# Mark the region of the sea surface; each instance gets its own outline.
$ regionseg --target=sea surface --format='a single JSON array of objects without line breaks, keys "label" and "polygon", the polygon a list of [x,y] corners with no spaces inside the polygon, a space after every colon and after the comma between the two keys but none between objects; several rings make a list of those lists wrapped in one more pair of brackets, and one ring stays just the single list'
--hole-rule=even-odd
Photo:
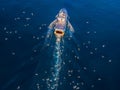
[{"label": "sea surface", "polygon": [[[0,90],[120,90],[120,0],[0,0]],[[48,44],[45,43],[46,36],[48,31],[48,27],[51,22],[56,19],[56,16],[61,8],[66,8],[69,16],[69,20],[75,31],[72,37],[69,37],[69,34],[65,34],[60,44],[61,48],[56,44],[56,38],[53,33],[52,39],[48,38],[48,40],[51,42]],[[58,48],[63,53],[59,54],[61,58],[54,57],[59,53],[54,51]],[[58,63],[61,59],[61,64]],[[59,68],[55,66],[58,64]],[[57,82],[56,77],[57,74]]]}]

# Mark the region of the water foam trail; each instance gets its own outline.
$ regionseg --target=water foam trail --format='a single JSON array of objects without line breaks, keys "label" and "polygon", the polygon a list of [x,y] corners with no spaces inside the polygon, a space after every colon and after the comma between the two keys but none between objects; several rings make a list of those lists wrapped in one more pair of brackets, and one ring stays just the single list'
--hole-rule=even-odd
[{"label": "water foam trail", "polygon": [[53,56],[54,61],[54,65],[51,71],[52,71],[52,76],[49,81],[48,86],[49,84],[49,90],[57,90],[58,89],[58,85],[59,81],[60,71],[62,67],[62,63],[61,54],[60,42],[59,42],[56,40],[54,51]]}]

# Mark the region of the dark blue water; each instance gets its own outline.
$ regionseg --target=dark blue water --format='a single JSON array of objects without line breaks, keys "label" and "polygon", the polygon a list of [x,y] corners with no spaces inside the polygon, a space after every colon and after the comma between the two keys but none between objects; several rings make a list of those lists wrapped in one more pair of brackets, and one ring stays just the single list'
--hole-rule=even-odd
[{"label": "dark blue water", "polygon": [[59,80],[58,90],[120,90],[119,84],[120,80],[120,75],[119,68],[120,60],[119,62],[120,56],[119,54],[120,52],[120,0],[101,0],[97,1],[93,0],[0,0],[0,90],[50,90],[47,85],[46,80],[51,74],[50,68],[54,63],[53,58],[54,41],[55,37],[54,36],[51,42],[51,46],[44,48],[43,49],[45,37],[48,30],[48,25],[54,20],[56,15],[61,8],[66,8],[70,17],[70,21],[75,30],[74,37],[69,41],[66,35],[64,41],[64,52],[62,56],[63,63],[65,63],[61,70]]}]

